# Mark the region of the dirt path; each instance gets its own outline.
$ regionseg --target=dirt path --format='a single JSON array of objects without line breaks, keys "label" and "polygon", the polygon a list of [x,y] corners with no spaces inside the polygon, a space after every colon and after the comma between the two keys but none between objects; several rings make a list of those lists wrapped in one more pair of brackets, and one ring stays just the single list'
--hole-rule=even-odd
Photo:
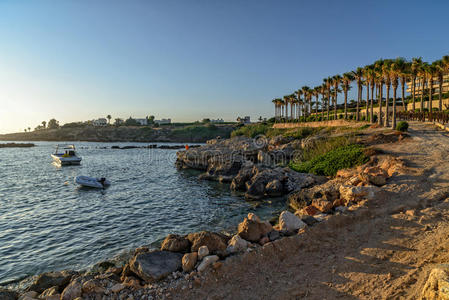
[{"label": "dirt path", "polygon": [[309,228],[305,233],[270,243],[257,251],[227,259],[220,269],[207,273],[204,279],[191,288],[184,286],[170,293],[170,298],[189,299],[418,299],[428,273],[435,264],[449,262],[449,138],[447,134],[430,125],[413,123],[410,130],[411,138],[395,144],[381,145],[377,147],[404,160],[411,172],[390,179],[384,187],[385,196],[346,215],[334,216],[328,221]]}]

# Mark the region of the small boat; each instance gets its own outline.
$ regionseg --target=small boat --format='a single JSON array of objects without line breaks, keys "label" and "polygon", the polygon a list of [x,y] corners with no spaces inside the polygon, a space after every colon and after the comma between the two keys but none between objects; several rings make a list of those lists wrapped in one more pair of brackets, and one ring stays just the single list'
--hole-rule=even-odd
[{"label": "small boat", "polygon": [[94,188],[104,188],[110,185],[112,183],[105,178],[98,178],[86,176],[78,176],[75,178],[75,182],[80,185],[82,186]]},{"label": "small boat", "polygon": [[[55,151],[51,156],[55,162],[56,163],[61,166],[68,165],[79,165],[81,162],[82,158],[76,155],[75,149],[75,145],[57,145]],[[62,149],[62,151],[59,150]]]}]

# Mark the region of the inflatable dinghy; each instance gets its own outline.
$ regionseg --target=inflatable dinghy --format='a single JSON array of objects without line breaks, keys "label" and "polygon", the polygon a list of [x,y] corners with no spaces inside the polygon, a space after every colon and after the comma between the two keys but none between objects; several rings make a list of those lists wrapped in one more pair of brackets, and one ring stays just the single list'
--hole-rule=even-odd
[{"label": "inflatable dinghy", "polygon": [[78,176],[75,178],[75,182],[80,185],[82,186],[94,188],[104,188],[110,185],[111,183],[107,179],[103,178],[97,178],[85,176]]}]

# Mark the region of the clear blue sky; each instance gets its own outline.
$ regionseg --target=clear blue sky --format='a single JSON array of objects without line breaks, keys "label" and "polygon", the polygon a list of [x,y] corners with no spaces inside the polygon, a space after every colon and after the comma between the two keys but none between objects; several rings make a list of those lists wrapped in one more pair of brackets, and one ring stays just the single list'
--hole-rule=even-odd
[{"label": "clear blue sky", "polygon": [[449,1],[266,1],[262,0],[246,1],[229,0],[175,1],[100,1],[96,0],[43,1],[0,0],[0,132],[20,131],[29,126],[33,128],[42,121],[54,117],[62,123],[97,118],[110,114],[114,117],[142,117],[152,114],[159,118],[171,118],[177,121],[192,121],[207,117],[234,120],[238,115],[269,116],[273,114],[271,99],[290,93],[303,85],[313,86],[321,83],[324,77],[340,74],[370,63],[379,58],[410,57],[422,56],[424,60],[431,61],[449,53]]}]

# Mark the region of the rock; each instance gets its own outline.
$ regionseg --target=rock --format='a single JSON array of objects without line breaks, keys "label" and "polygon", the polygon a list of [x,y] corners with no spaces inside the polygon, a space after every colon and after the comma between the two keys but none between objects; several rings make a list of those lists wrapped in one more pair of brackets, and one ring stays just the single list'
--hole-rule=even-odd
[{"label": "rock", "polygon": [[319,211],[314,205],[309,205],[301,209],[300,213],[303,215],[313,216],[320,212]]},{"label": "rock", "polygon": [[348,212],[346,211],[348,210],[346,206],[337,206],[336,208],[335,206],[335,211],[342,213]]},{"label": "rock", "polygon": [[319,211],[324,212],[328,212],[333,208],[333,204],[331,201],[325,200],[321,198],[319,199],[315,199],[312,201],[312,205],[318,209]]},{"label": "rock", "polygon": [[184,272],[191,272],[194,268],[197,262],[198,258],[198,254],[197,252],[194,252],[185,254],[184,255],[182,259],[182,268]]},{"label": "rock", "polygon": [[248,166],[241,169],[238,174],[234,177],[231,183],[231,188],[232,190],[241,191],[246,191],[246,182],[250,180],[252,176],[252,171],[253,167],[252,166]]},{"label": "rock", "polygon": [[292,209],[296,210],[300,210],[305,207],[313,203],[314,200],[328,201],[332,203],[340,197],[339,186],[340,188],[340,183],[335,180],[330,180],[323,184],[314,186],[310,188],[305,189],[295,192],[291,193],[288,198],[288,204]]},{"label": "rock", "polygon": [[266,236],[262,237],[259,241],[259,244],[262,245],[266,244],[266,243],[270,242],[270,238],[269,240],[268,236]]},{"label": "rock", "polygon": [[340,194],[340,197],[348,202],[353,201],[357,202],[364,199],[371,200],[375,199],[376,196],[380,189],[374,186],[357,186],[357,187],[345,185],[341,185],[339,190]]},{"label": "rock", "polygon": [[73,276],[78,273],[71,271],[60,271],[58,272],[50,272],[44,273],[39,275],[33,283],[27,290],[31,291],[35,291],[40,294],[45,290],[52,287],[57,286],[61,292],[69,283]]},{"label": "rock", "polygon": [[277,230],[273,230],[268,233],[268,238],[271,240],[269,241],[274,241],[280,238],[280,234]]},{"label": "rock", "polygon": [[88,294],[91,293],[99,293],[103,294],[105,292],[105,288],[101,286],[101,282],[97,281],[99,280],[92,279],[87,281],[82,284],[82,290],[83,292]]},{"label": "rock", "polygon": [[234,235],[228,243],[227,250],[230,253],[244,252],[248,247],[250,243],[245,240],[242,238],[237,234],[238,235]]},{"label": "rock", "polygon": [[202,232],[191,233],[186,237],[192,244],[191,248],[191,252],[197,252],[200,246],[207,246],[210,252],[211,253],[218,254],[225,251],[226,249],[229,238],[221,234],[207,231],[200,231]]},{"label": "rock", "polygon": [[184,252],[182,253],[189,251],[190,247],[190,241],[185,238],[179,235],[173,234],[169,234],[163,241],[161,246],[161,250],[176,252]]},{"label": "rock", "polygon": [[421,299],[425,300],[438,299],[445,300],[449,299],[449,264],[440,264],[430,272],[429,276],[422,290]]},{"label": "rock", "polygon": [[313,217],[319,222],[321,222],[327,220],[329,217],[330,216],[322,213],[318,214]]},{"label": "rock", "polygon": [[388,176],[387,172],[381,168],[377,166],[373,167],[366,167],[361,175],[362,178],[366,178],[367,181],[372,184],[377,186],[381,186],[386,184],[386,180]]},{"label": "rock", "polygon": [[198,260],[202,260],[205,256],[209,255],[209,250],[207,246],[202,246],[198,248]]},{"label": "rock", "polygon": [[45,297],[59,294],[59,290],[58,287],[54,286],[54,287],[49,288],[42,292],[39,297],[41,298],[45,298]]},{"label": "rock", "polygon": [[5,300],[16,300],[18,298],[19,294],[15,291],[10,290],[6,289],[0,288],[0,299]]},{"label": "rock", "polygon": [[219,260],[219,257],[216,255],[205,256],[201,263],[197,268],[198,272],[203,272],[206,268]]},{"label": "rock", "polygon": [[266,234],[272,230],[272,225],[268,222],[261,222],[253,221],[247,218],[245,218],[243,222],[241,222],[238,226],[238,235],[244,239],[248,241],[254,242],[258,242],[262,236],[266,235]]},{"label": "rock", "polygon": [[260,218],[256,215],[253,213],[248,213],[248,214],[247,218],[252,221],[261,222]]},{"label": "rock", "polygon": [[214,263],[213,262],[212,266],[214,270],[217,270],[221,268],[223,264],[223,263],[218,261]]},{"label": "rock", "polygon": [[303,221],[289,211],[284,211],[280,214],[279,219],[279,226],[281,230],[289,231],[290,232],[295,231],[299,229],[301,229],[307,226]]},{"label": "rock", "polygon": [[63,291],[61,295],[61,300],[72,300],[82,295],[82,287],[80,278],[76,278],[78,279],[72,281]]},{"label": "rock", "polygon": [[271,197],[275,197],[282,196],[283,192],[283,186],[281,182],[277,179],[275,179],[271,181],[266,184],[265,189],[267,196]]},{"label": "rock", "polygon": [[178,270],[182,268],[182,254],[166,251],[151,251],[153,252],[140,253],[130,260],[130,269],[141,278],[147,282],[151,282],[159,280]]},{"label": "rock", "polygon": [[315,224],[315,223],[319,223],[317,222],[319,221],[312,216],[305,216],[305,217],[301,219],[301,220],[309,226],[311,226]]},{"label": "rock", "polygon": [[110,290],[114,293],[118,293],[123,290],[126,286],[124,284],[118,283],[114,285],[113,285]]}]

